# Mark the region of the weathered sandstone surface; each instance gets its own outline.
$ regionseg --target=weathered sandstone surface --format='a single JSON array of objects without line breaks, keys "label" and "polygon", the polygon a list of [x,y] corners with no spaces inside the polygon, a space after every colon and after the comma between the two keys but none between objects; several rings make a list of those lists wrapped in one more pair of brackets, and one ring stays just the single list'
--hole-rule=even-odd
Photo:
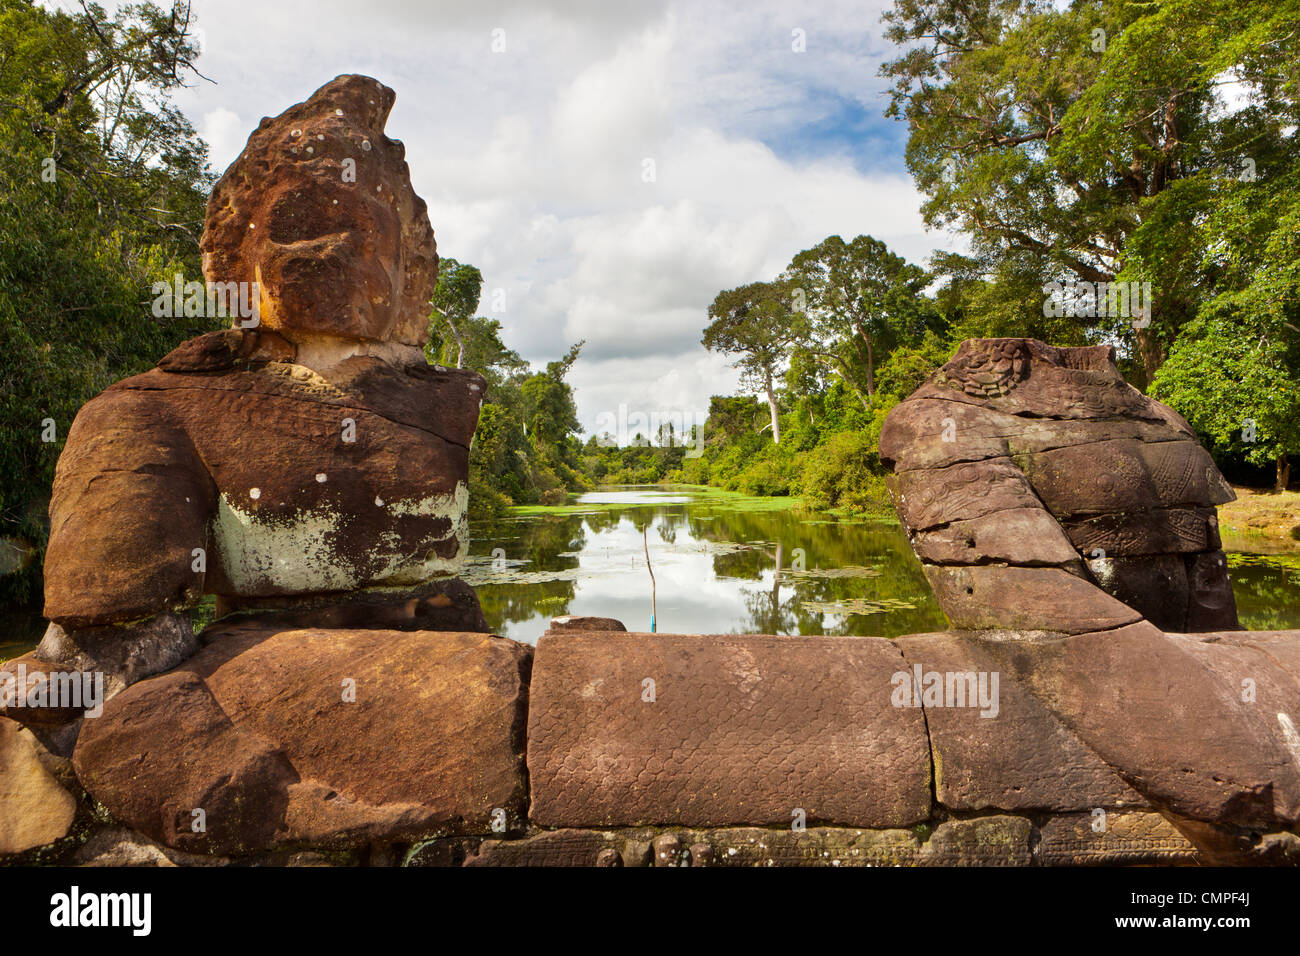
[{"label": "weathered sandstone surface", "polygon": [[192,852],[240,855],[297,843],[336,848],[398,841],[432,833],[489,831],[494,816],[515,828],[525,816],[524,731],[531,647],[485,634],[367,630],[288,630],[218,627],[203,634],[208,646],[179,669],[137,683],[108,702],[103,717],[85,722],[72,759],[80,781],[119,821],[171,848]]},{"label": "weathered sandstone surface", "polygon": [[1178,632],[1219,631],[1239,626],[1213,506],[1232,500],[1234,495],[1182,417],[1123,382],[1110,347],[1056,348],[1031,339],[966,340],[951,361],[889,414],[880,437],[881,456],[896,470],[890,482],[896,506],[941,605],[956,628],[1042,630],[1075,633],[1126,626],[1143,617],[1161,629]]}]

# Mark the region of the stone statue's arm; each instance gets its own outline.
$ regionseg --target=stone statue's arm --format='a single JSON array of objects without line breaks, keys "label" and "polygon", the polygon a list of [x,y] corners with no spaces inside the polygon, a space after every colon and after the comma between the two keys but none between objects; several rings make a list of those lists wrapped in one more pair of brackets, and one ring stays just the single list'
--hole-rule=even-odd
[{"label": "stone statue's arm", "polygon": [[211,480],[184,430],[168,419],[165,401],[156,391],[116,386],[87,403],[75,419],[57,467],[50,509],[51,529],[44,562],[45,614],[51,623],[42,643],[30,657],[36,662],[70,671],[101,671],[109,694],[153,673],[175,666],[194,652],[194,640],[185,611],[196,604],[203,593],[209,556],[208,525],[216,494]]}]

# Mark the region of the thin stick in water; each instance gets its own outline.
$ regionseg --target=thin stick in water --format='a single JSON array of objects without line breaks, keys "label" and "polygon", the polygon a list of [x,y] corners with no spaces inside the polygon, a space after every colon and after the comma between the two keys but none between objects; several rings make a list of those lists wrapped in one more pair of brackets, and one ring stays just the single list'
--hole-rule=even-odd
[{"label": "thin stick in water", "polygon": [[647,568],[650,575],[652,587],[652,606],[651,633],[656,633],[656,620],[657,616],[656,595],[656,586],[648,550],[647,527],[643,527],[643,545],[647,562]]}]

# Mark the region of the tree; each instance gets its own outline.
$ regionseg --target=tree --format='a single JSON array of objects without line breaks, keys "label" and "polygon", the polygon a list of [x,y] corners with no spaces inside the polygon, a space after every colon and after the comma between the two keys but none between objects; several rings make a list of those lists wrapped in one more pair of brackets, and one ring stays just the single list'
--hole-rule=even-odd
[{"label": "tree", "polygon": [[885,243],[863,234],[847,243],[838,234],[795,256],[784,275],[787,281],[804,295],[808,320],[801,346],[810,353],[833,365],[865,405],[875,393],[875,368],[887,352],[903,342],[919,340],[933,314],[920,294],[932,280],[925,271],[889,251]]},{"label": "tree", "polygon": [[[442,318],[451,332],[456,344],[455,368],[463,367],[465,356],[464,326],[471,320],[478,308],[483,280],[480,270],[475,266],[445,257],[440,259],[438,280],[430,302],[435,313]],[[435,323],[431,320],[431,330]]]},{"label": "tree", "polygon": [[780,444],[780,423],[775,391],[775,382],[792,346],[801,337],[802,325],[796,314],[791,311],[791,287],[786,281],[753,283],[719,293],[707,311],[712,322],[706,327],[701,340],[706,349],[738,357],[733,365],[742,371],[741,386],[764,393],[768,403],[774,444]]},{"label": "tree", "polygon": [[1203,304],[1197,318],[1179,338],[1155,379],[1154,390],[1210,440],[1217,455],[1238,458],[1255,465],[1275,464],[1275,487],[1285,490],[1290,478],[1290,457],[1300,451],[1300,168],[1294,164],[1287,170],[1255,183],[1240,183],[1222,189],[1217,203],[1196,231],[1204,253],[1200,268],[1218,292]]},{"label": "tree", "polygon": [[1254,465],[1276,465],[1275,489],[1285,491],[1290,477],[1289,455],[1300,453],[1300,391],[1295,387],[1300,371],[1300,336],[1287,336],[1281,326],[1272,327],[1237,316],[1218,314],[1192,322],[1155,377],[1153,392],[1187,419],[1218,453],[1237,456]]},{"label": "tree", "polygon": [[[1203,276],[1185,267],[1199,258],[1191,229],[1213,194],[1211,180],[1228,178],[1249,158],[1261,166],[1272,161],[1297,118],[1294,67],[1300,15],[1295,0],[1271,4],[1242,4],[1221,0],[1169,0],[1157,4],[1080,0],[1063,10],[1046,0],[898,0],[886,17],[888,38],[909,48],[881,71],[895,82],[887,115],[905,118],[910,130],[906,162],[928,198],[922,210],[930,227],[958,226],[971,236],[975,258],[990,276],[1009,262],[1013,274],[1091,282],[1150,281],[1156,304],[1148,325],[1145,316],[1078,316],[1094,338],[1114,337],[1136,354],[1145,381],[1158,369],[1170,344],[1206,295]],[[1255,104],[1246,110],[1226,110],[1221,90],[1231,79],[1245,82]],[[1142,250],[1131,243],[1147,222],[1160,222]],[[1190,179],[1194,188],[1175,188]]]},{"label": "tree", "polygon": [[151,3],[124,5],[111,15],[92,3],[76,13],[48,10],[24,0],[0,0],[0,289],[0,469],[6,477],[0,489],[0,599],[22,602],[39,599],[49,491],[56,460],[73,417],[82,404],[118,379],[144,371],[183,340],[222,324],[209,317],[155,319],[148,308],[154,281],[201,277],[198,243],[211,176],[205,146],[169,98],[194,72],[195,49],[188,3],[161,8]]},{"label": "tree", "polygon": [[572,387],[564,380],[586,341],[572,345],[561,359],[548,363],[544,372],[535,373],[523,381],[521,388],[524,401],[528,434],[538,441],[556,444],[563,442],[569,435],[581,431],[582,427],[578,420]]},{"label": "tree", "polygon": [[485,376],[489,384],[489,395],[499,392],[507,383],[527,372],[528,364],[516,351],[506,346],[501,337],[501,325],[499,321],[481,316],[472,316],[460,320],[455,334],[449,335],[451,328],[438,312],[431,317],[429,339],[425,346],[426,356],[434,364],[451,365],[455,361],[460,363],[456,367],[470,368]]},{"label": "tree", "polygon": [[731,443],[746,435],[752,434],[758,427],[757,423],[761,414],[761,407],[753,396],[711,396],[705,431],[705,443],[711,446]]}]

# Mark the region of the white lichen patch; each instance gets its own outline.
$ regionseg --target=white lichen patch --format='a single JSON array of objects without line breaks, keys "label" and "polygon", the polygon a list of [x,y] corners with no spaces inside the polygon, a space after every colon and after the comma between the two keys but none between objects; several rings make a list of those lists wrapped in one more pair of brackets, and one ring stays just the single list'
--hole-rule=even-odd
[{"label": "white lichen patch", "polygon": [[464,482],[458,481],[455,490],[450,494],[428,496],[420,499],[402,499],[392,502],[388,506],[390,513],[397,516],[417,515],[423,517],[444,517],[451,520],[454,535],[462,542],[462,551],[466,545],[469,531],[468,518],[469,489]]},{"label": "white lichen patch", "polygon": [[1114,560],[1104,557],[1097,557],[1085,560],[1086,565],[1096,581],[1104,588],[1114,587],[1116,573]]},{"label": "white lichen patch", "polygon": [[[468,487],[460,481],[453,493],[398,500],[387,507],[395,526],[377,535],[374,541],[350,541],[347,556],[337,550],[346,517],[328,505],[299,511],[288,518],[239,507],[224,493],[220,496],[212,530],[220,564],[237,593],[256,594],[272,590],[284,593],[304,593],[351,590],[364,585],[412,585],[459,572],[468,551]],[[415,539],[399,530],[402,517],[445,518],[451,523],[451,533],[441,536],[425,535]],[[440,557],[434,550],[450,537],[456,538],[457,551],[452,557]]]},{"label": "white lichen patch", "polygon": [[1300,734],[1290,716],[1284,712],[1278,712],[1276,716],[1281,727],[1286,744],[1297,767],[1300,767]]},{"label": "white lichen patch", "polygon": [[298,514],[290,521],[268,519],[253,511],[246,511],[233,504],[223,493],[219,498],[213,533],[219,559],[226,575],[239,593],[256,594],[269,588],[291,592],[351,590],[359,583],[355,570],[338,556],[329,542],[338,529],[341,517],[327,509]]},{"label": "white lichen patch", "polygon": [[425,542],[423,558],[412,561],[395,549],[385,568],[372,576],[376,583],[395,585],[414,585],[435,577],[460,573],[468,553],[469,530],[467,513],[469,497],[468,486],[463,482],[458,482],[453,493],[427,496],[422,498],[400,499],[387,505],[388,512],[395,517],[413,516],[449,519],[452,530],[451,536],[457,540],[457,551],[451,558],[440,557],[432,548],[446,538]]}]

